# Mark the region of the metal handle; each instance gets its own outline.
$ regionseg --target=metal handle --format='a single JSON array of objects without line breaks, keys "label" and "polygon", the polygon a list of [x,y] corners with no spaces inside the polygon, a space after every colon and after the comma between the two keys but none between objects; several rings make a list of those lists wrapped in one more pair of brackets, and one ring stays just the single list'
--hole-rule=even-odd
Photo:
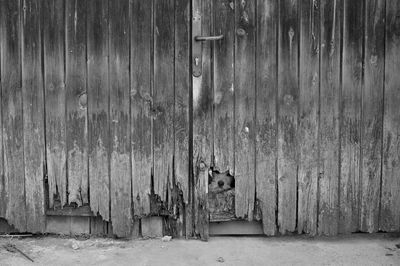
[{"label": "metal handle", "polygon": [[224,35],[218,35],[216,36],[195,36],[195,41],[212,41],[219,40],[223,39]]}]

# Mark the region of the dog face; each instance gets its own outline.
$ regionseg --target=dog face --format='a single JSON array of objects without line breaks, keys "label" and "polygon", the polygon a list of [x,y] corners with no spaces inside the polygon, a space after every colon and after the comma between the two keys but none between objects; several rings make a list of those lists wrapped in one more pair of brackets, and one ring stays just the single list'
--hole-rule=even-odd
[{"label": "dog face", "polygon": [[212,192],[216,193],[226,191],[234,188],[235,186],[235,181],[234,177],[229,174],[229,172],[225,172],[221,173],[216,171],[211,171],[209,174],[209,191]]}]

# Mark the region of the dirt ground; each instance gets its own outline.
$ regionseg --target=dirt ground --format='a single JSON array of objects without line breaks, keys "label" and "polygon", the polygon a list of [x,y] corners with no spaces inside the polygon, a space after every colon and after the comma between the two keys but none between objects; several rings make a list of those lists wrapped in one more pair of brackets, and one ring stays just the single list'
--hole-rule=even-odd
[{"label": "dirt ground", "polygon": [[[377,234],[373,235],[358,234],[350,236],[330,238],[312,238],[304,236],[280,237],[212,237],[209,242],[203,242],[196,240],[181,240],[173,239],[168,242],[164,242],[160,239],[134,240],[120,240],[100,238],[81,239],[67,238],[52,236],[18,239],[0,237],[0,265],[82,265],[191,265],[322,265],[400,265],[400,235]],[[19,253],[12,253],[4,247],[13,245],[25,253],[34,260],[33,264]]]}]

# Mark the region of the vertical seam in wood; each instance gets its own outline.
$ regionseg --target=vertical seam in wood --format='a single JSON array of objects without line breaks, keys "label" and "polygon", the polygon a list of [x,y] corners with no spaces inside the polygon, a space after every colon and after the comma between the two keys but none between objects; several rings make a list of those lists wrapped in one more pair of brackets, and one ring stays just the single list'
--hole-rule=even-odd
[{"label": "vertical seam in wood", "polygon": [[277,232],[279,233],[279,221],[278,217],[279,205],[279,186],[278,181],[279,183],[278,176],[278,140],[279,118],[279,62],[279,46],[280,40],[279,42],[280,20],[280,11],[281,7],[280,4],[280,0],[276,0],[277,11],[276,18],[277,16],[276,30],[275,34],[276,34],[276,49],[275,58],[276,62],[275,81],[275,91],[276,89],[275,98],[275,110],[276,108],[275,117],[275,137],[274,135],[275,141],[275,149],[274,153],[275,159],[275,184],[276,195],[275,218],[275,223]]},{"label": "vertical seam in wood", "polygon": [[[152,1],[151,8],[151,41],[150,62],[150,68],[151,72],[150,77],[150,90],[151,96],[152,102],[151,100],[150,106],[151,110],[153,109],[154,101],[154,92],[155,62],[154,64],[155,56],[155,40],[154,36],[155,32],[155,1],[157,0],[150,0]],[[152,158],[151,173],[150,180],[151,178],[150,187],[150,193],[154,193],[154,161],[155,163],[154,156],[154,119],[151,119],[151,154]]]},{"label": "vertical seam in wood", "polygon": [[233,94],[233,109],[231,110],[233,113],[233,122],[231,126],[232,127],[233,137],[233,160],[232,164],[233,170],[234,175],[236,175],[236,133],[235,135],[236,129],[236,111],[235,113],[236,107],[236,98],[237,90],[235,82],[236,78],[236,63],[235,65],[236,59],[236,51],[237,33],[236,35],[237,25],[236,20],[238,5],[236,5],[236,1],[240,1],[238,0],[234,0],[234,20],[233,18],[234,23],[234,27],[233,32],[234,36],[233,41],[233,89],[234,87]]},{"label": "vertical seam in wood", "polygon": [[316,233],[319,234],[319,229],[320,195],[320,184],[321,172],[320,174],[321,166],[321,133],[320,135],[321,128],[320,130],[321,124],[321,60],[322,34],[322,19],[321,4],[321,0],[318,1],[319,13],[319,41],[318,48],[319,52],[318,57],[319,62],[317,63],[319,64],[318,69],[319,74],[318,83],[318,110],[317,114],[318,118],[317,135],[317,149],[318,153],[317,158],[318,158],[317,169],[317,200],[316,204],[317,206],[316,229]]},{"label": "vertical seam in wood", "polygon": [[68,168],[69,170],[68,163],[68,143],[67,145],[68,135],[67,131],[68,125],[68,105],[67,107],[68,102],[67,100],[68,96],[66,80],[67,78],[67,71],[66,73],[67,65],[66,67],[67,61],[67,39],[66,37],[68,33],[67,24],[67,14],[66,1],[63,1],[64,25],[64,40],[63,45],[64,43],[63,51],[64,49],[63,56],[63,84],[65,92],[65,97],[64,101],[65,105],[64,115],[65,119],[65,143],[66,147],[65,152],[65,184],[66,184],[65,188],[66,202],[64,203],[68,204],[69,197],[68,195],[69,179]]},{"label": "vertical seam in wood", "polygon": [[[131,223],[131,232],[135,226],[134,211],[133,188],[133,173],[132,150],[132,98],[131,94],[132,84],[132,65],[131,67],[132,59],[132,39],[131,41],[132,33],[131,34],[132,26],[132,0],[127,0],[129,1],[128,6],[128,20],[129,24],[128,27],[129,59],[128,67],[129,77],[129,81],[128,79],[129,85],[129,117],[128,115],[129,131],[128,137],[129,145],[129,164],[130,186],[130,203]],[[138,237],[135,234],[134,237]]]},{"label": "vertical seam in wood", "polygon": [[110,35],[110,29],[111,25],[110,20],[110,1],[114,1],[112,0],[107,0],[107,28],[106,26],[107,34],[107,85],[108,107],[108,142],[107,152],[108,174],[108,182],[109,182],[108,186],[109,194],[108,192],[109,200],[108,204],[109,206],[109,220],[112,225],[111,204],[111,153],[113,141],[113,138],[111,132],[111,111],[110,113],[111,105],[111,95],[110,68],[110,42],[111,44]]},{"label": "vertical seam in wood", "polygon": [[301,28],[302,30],[301,21],[301,13],[302,3],[301,1],[297,3],[297,18],[298,30],[297,47],[298,51],[297,56],[297,88],[298,92],[297,107],[297,118],[296,133],[295,131],[296,139],[296,151],[297,149],[296,156],[296,208],[295,227],[295,231],[298,231],[299,197],[299,174],[300,158],[300,154],[301,154],[298,136],[300,129],[300,99],[301,95],[300,86],[300,71],[301,49]]},{"label": "vertical seam in wood", "polygon": [[383,49],[383,82],[382,91],[383,89],[382,96],[382,112],[381,137],[381,151],[380,184],[379,197],[378,218],[378,231],[380,230],[381,222],[381,216],[382,202],[381,204],[382,198],[383,176],[384,152],[383,154],[384,148],[384,129],[385,101],[385,97],[386,75],[386,41],[387,25],[388,27],[387,20],[387,3],[388,2],[384,1],[384,13],[385,11],[384,19],[385,23],[383,41],[384,42]]},{"label": "vertical seam in wood", "polygon": [[[24,34],[23,29],[24,4],[23,1],[25,0],[19,0],[19,26],[20,40],[19,38],[20,50],[19,60],[20,64],[20,87],[23,92],[23,86],[22,82],[23,78],[23,56],[24,52],[23,43],[23,38]],[[26,185],[25,156],[25,145],[22,145],[22,150],[23,152],[22,163],[24,175],[24,208],[26,212]],[[24,107],[23,109],[24,103],[23,97],[21,92],[21,108],[22,120],[23,122],[24,114]],[[25,137],[23,133],[22,135],[22,143],[26,142],[25,141]],[[25,217],[25,230],[27,227],[27,223],[26,214]],[[24,133],[24,124],[22,121],[22,130]]]},{"label": "vertical seam in wood", "polygon": [[337,212],[338,221],[337,226],[337,232],[340,232],[340,215],[341,187],[341,182],[342,174],[341,169],[342,161],[341,163],[342,153],[342,137],[341,132],[343,120],[342,103],[343,76],[343,38],[343,28],[345,15],[344,17],[343,13],[345,1],[343,0],[339,5],[339,63],[339,92],[338,103],[339,117],[338,134],[339,132],[338,141],[339,141],[338,146],[338,184],[337,191],[338,189]]},{"label": "vertical seam in wood", "polygon": [[[87,146],[87,154],[86,158],[87,170],[87,175],[86,177],[88,181],[88,202],[89,206],[91,206],[90,193],[90,180],[89,153],[89,145],[91,136],[90,135],[88,123],[89,121],[89,107],[90,103],[89,98],[90,96],[88,92],[89,83],[88,85],[89,80],[88,75],[89,71],[88,56],[88,7],[88,1],[84,1],[85,3],[85,13],[86,17],[85,22],[85,51],[86,63],[85,84],[86,87],[85,90],[87,96],[86,117],[85,126],[87,130],[87,142],[86,140]],[[75,5],[75,8],[77,8],[77,5]]]},{"label": "vertical seam in wood", "polygon": [[258,23],[258,0],[255,0],[254,7],[254,21],[255,26],[254,33],[254,40],[255,44],[254,51],[254,110],[253,123],[254,127],[253,132],[253,138],[254,166],[253,176],[254,180],[254,195],[253,214],[258,211],[256,207],[257,205],[257,149],[256,147],[257,143],[257,134],[258,130],[257,123],[257,87],[257,62],[258,40],[257,35],[259,26]]}]

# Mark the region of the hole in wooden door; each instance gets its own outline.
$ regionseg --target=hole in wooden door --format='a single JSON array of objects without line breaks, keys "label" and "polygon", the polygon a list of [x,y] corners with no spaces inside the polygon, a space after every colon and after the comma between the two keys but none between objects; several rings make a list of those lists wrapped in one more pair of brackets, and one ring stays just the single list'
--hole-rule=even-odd
[{"label": "hole in wooden door", "polygon": [[209,202],[210,222],[214,222],[229,221],[235,220],[235,180],[234,176],[230,175],[229,171],[221,172],[210,169],[209,174],[209,180],[208,184],[209,188],[208,198]]}]

